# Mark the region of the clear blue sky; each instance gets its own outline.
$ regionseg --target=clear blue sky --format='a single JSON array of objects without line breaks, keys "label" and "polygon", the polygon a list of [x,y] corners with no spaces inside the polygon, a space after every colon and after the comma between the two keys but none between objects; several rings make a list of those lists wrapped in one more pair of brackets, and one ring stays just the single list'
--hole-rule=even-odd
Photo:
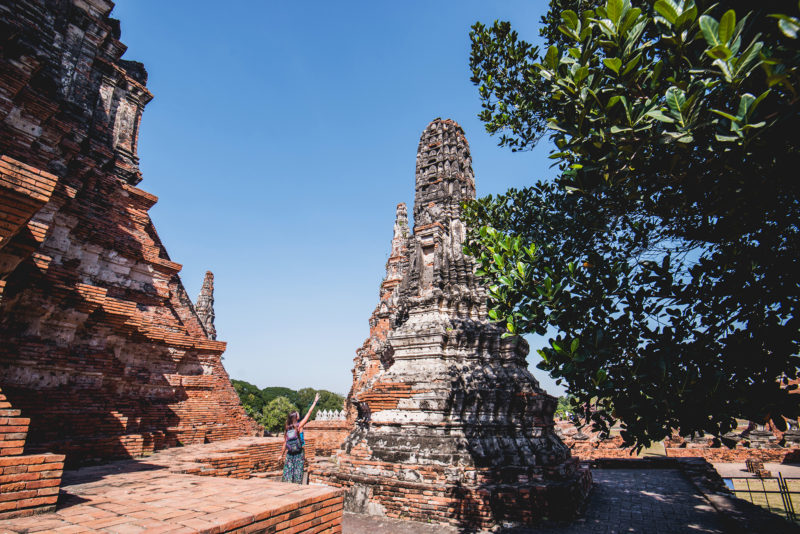
[{"label": "clear blue sky", "polygon": [[[139,186],[161,198],[150,214],[172,259],[183,264],[182,280],[194,300],[206,269],[214,271],[218,338],[228,342],[224,363],[231,376],[262,386],[313,387],[348,393],[354,352],[368,335],[368,319],[376,303],[389,249],[396,203],[413,203],[416,147],[422,130],[436,117],[454,118],[464,128],[472,151],[478,195],[497,193],[552,175],[547,145],[526,154],[499,148],[475,116],[480,110],[479,94],[469,79],[469,28],[476,21],[510,20],[526,40],[537,40],[539,21],[547,1],[483,1],[323,2],[118,0],[113,16],[121,20],[122,40],[129,48],[124,58],[143,62],[149,73],[148,85],[155,97],[143,113],[139,149],[144,180]],[[561,392],[543,373],[533,370],[544,387],[554,395]],[[538,359],[534,349],[528,358],[532,369]],[[543,341],[531,338],[533,349]]]}]

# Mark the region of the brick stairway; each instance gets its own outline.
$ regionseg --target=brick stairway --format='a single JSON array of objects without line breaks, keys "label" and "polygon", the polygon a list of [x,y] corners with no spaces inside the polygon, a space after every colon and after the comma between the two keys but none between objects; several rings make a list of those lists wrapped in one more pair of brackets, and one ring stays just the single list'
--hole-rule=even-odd
[{"label": "brick stairway", "polygon": [[22,455],[30,420],[21,416],[20,411],[13,409],[0,388],[0,519],[21,517],[55,510],[64,464],[64,456],[50,453]]}]

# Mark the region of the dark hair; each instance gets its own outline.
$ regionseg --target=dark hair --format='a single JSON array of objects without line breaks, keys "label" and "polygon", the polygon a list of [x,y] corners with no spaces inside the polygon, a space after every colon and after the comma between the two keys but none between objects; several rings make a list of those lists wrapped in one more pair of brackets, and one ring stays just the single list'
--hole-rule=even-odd
[{"label": "dark hair", "polygon": [[291,428],[296,428],[298,424],[299,420],[299,413],[296,411],[292,411],[287,415],[287,419],[285,427],[285,431],[287,431]]}]

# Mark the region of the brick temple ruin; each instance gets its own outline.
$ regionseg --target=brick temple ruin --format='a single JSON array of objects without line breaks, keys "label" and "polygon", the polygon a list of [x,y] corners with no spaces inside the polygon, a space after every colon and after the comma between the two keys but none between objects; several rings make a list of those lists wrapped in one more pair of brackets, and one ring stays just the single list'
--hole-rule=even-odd
[{"label": "brick temple ruin", "polygon": [[[196,305],[191,302],[178,275],[182,266],[171,260],[147,212],[158,199],[137,186],[142,178],[138,165],[137,144],[142,109],[153,97],[146,87],[147,73],[140,63],[124,60],[119,21],[109,17],[114,4],[107,0],[20,0],[0,3],[0,532],[65,528],[74,532],[107,525],[132,531],[168,526],[196,531],[341,532],[342,502],[341,490],[292,486],[269,481],[279,473],[281,438],[258,437],[264,430],[247,416],[220,360],[226,344],[215,339],[212,273],[207,273]],[[308,438],[309,460],[314,460],[314,439]]]},{"label": "brick temple ruin", "polygon": [[488,321],[486,292],[474,275],[475,265],[462,251],[466,228],[460,217],[462,201],[476,197],[468,143],[460,126],[451,120],[436,119],[425,130],[418,145],[413,233],[409,228],[405,206],[399,204],[386,276],[380,288],[380,302],[370,319],[370,337],[357,352],[350,401],[354,426],[337,457],[338,464],[321,475],[330,483],[347,489],[346,507],[352,511],[475,527],[514,523],[527,524],[546,518],[571,518],[584,502],[591,484],[591,472],[579,465],[553,431],[556,400],[543,391],[527,369],[528,344],[520,337],[503,337],[504,330]]},{"label": "brick temple ruin", "polygon": [[68,464],[135,456],[177,444],[201,443],[255,434],[258,430],[242,409],[220,360],[226,343],[214,340],[212,280],[208,275],[196,310],[178,276],[181,265],[171,260],[147,214],[158,198],[137,187],[142,177],[138,167],[137,140],[142,108],[153,98],[145,86],[147,75],[141,64],[120,59],[126,47],[119,42],[119,22],[107,17],[113,3],[97,0],[58,3],[21,1],[2,6],[2,62],[0,66],[0,249],[0,385],[11,404],[30,419],[27,447],[67,454]]}]

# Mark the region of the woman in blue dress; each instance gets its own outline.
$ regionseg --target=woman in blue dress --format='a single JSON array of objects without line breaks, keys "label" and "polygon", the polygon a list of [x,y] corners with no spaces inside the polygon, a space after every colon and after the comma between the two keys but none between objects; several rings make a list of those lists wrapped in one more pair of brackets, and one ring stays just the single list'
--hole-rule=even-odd
[{"label": "woman in blue dress", "polygon": [[285,427],[284,442],[280,456],[286,455],[283,472],[282,481],[301,484],[303,479],[304,463],[304,444],[302,436],[302,431],[319,399],[319,394],[316,394],[313,402],[311,406],[303,419],[299,421],[299,414],[296,410],[288,414]]}]

